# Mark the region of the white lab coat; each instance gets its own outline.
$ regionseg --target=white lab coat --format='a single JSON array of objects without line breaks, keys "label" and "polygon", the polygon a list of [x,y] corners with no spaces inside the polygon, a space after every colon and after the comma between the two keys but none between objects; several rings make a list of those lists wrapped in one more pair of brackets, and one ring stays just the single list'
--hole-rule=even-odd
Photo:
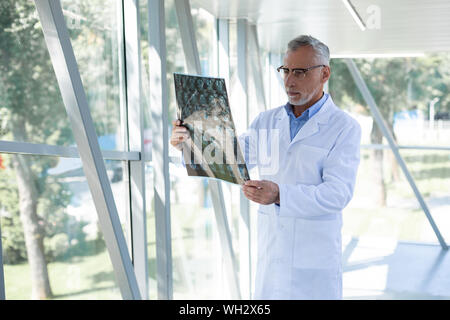
[{"label": "white lab coat", "polygon": [[[360,158],[360,147],[361,129],[357,121],[337,107],[329,96],[321,109],[303,126],[291,142],[289,118],[283,106],[260,113],[251,125],[250,130],[239,138],[241,149],[244,154],[248,149],[250,158],[245,158],[249,169],[257,165],[261,180],[269,180],[278,184],[280,192],[280,206],[273,205],[260,205],[257,217],[257,266],[254,299],[342,299],[341,233],[342,219],[342,211],[352,198],[356,176]],[[279,156],[276,156],[276,143],[267,142],[268,150],[257,146],[279,134]],[[248,138],[248,134],[252,129],[258,132],[257,139]],[[261,158],[269,149],[269,157]],[[271,163],[267,165],[269,158]]]}]

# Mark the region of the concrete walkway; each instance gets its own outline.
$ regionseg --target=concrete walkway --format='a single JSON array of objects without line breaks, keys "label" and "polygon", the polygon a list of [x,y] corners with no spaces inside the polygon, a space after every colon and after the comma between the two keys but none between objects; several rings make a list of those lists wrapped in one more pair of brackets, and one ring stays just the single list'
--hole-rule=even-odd
[{"label": "concrete walkway", "polygon": [[429,299],[450,299],[450,255],[449,250],[444,251],[438,244],[431,244],[399,242],[395,239],[366,237],[359,238],[343,237],[343,266],[344,270],[343,285],[344,299],[418,299],[422,300]]}]

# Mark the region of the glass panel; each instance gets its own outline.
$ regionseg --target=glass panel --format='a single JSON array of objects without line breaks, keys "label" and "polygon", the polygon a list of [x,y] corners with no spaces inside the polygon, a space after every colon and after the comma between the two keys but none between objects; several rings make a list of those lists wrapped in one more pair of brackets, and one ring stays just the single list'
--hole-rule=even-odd
[{"label": "glass panel", "polygon": [[123,32],[118,27],[122,14],[120,8],[120,0],[101,0],[97,1],[79,0],[75,1],[63,0],[62,5],[71,40],[91,112],[101,148],[105,150],[124,150],[120,125],[120,96],[123,91],[123,84],[120,75],[122,71],[119,67],[119,59],[124,59],[119,54],[119,32]]},{"label": "glass panel", "polygon": [[[360,237],[364,236],[390,238],[405,241],[432,243],[439,243],[420,205],[395,158],[391,150],[383,150],[381,157],[382,161],[380,165],[373,149],[362,149],[361,165],[358,174],[354,197],[344,213],[344,224],[343,233],[348,236]],[[450,151],[428,150],[401,150],[401,154],[421,193],[444,239],[450,239],[450,231],[447,212],[450,205],[450,199],[447,191],[450,187]]]},{"label": "glass panel", "polygon": [[[393,238],[399,240],[437,243],[437,239],[429,223],[391,150],[374,148],[374,145],[388,144],[373,119],[370,111],[358,90],[343,60],[333,58],[331,65],[333,71],[329,86],[330,92],[337,104],[350,113],[360,122],[362,129],[362,140],[361,163],[358,173],[355,195],[345,212],[344,234],[356,236],[368,235]],[[450,64],[449,53],[435,53],[417,57],[374,59],[354,59],[355,63],[359,69],[385,120],[399,145],[409,145],[444,146],[448,144],[450,131],[447,116],[450,109],[448,98],[449,78],[445,66]],[[401,153],[436,222],[443,221],[442,208],[448,205],[440,191],[448,189],[446,179],[449,152],[433,150],[407,150],[401,149]],[[444,237],[447,233],[445,221],[438,224]]]},{"label": "glass panel", "polygon": [[[171,166],[171,218],[173,257],[173,281],[174,299],[221,299],[228,298],[228,291],[224,277],[221,248],[212,203],[207,185],[208,179],[187,177],[184,166]],[[192,193],[186,193],[185,190],[195,190],[196,196],[192,197]]]},{"label": "glass panel", "polygon": [[[217,249],[217,233],[213,220],[214,214],[209,196],[206,187],[206,179],[188,177],[185,168],[181,165],[170,164],[171,198],[172,255],[173,259],[173,293],[174,299],[211,299],[219,296],[216,283],[217,271],[217,253],[221,251]],[[166,19],[167,53],[167,73],[169,96],[169,122],[176,118],[176,105],[173,81],[173,72],[185,72],[185,59],[181,42],[175,8],[173,0],[165,1]],[[181,153],[171,146],[169,155],[179,157]],[[191,193],[187,194],[184,190],[194,190],[198,196],[192,197]]]},{"label": "glass panel", "polygon": [[[175,8],[174,0],[165,1],[165,16],[166,30],[167,64],[167,84],[168,92],[169,114],[169,122],[170,130],[173,119],[176,119],[176,105],[175,92],[173,78],[173,73],[177,72],[186,73],[187,71],[185,65],[185,58],[181,40]],[[171,156],[177,154],[170,154]]]},{"label": "glass panel", "polygon": [[153,171],[151,156],[152,140],[150,103],[149,98],[149,69],[148,50],[149,46],[148,41],[148,0],[139,0],[140,24],[140,31],[141,63],[142,87],[143,85],[141,105],[144,111],[144,134],[145,156],[146,161],[145,168],[145,188],[146,192],[145,199],[147,226],[147,246],[149,279],[148,283],[149,287],[149,296],[151,300],[157,299],[156,263],[156,243],[155,220],[154,206]]},{"label": "glass panel", "polygon": [[141,95],[142,93],[141,106],[144,111],[144,142],[145,160],[151,160],[152,142],[152,133],[150,124],[152,120],[151,118],[150,105],[149,64],[149,59],[148,24],[148,0],[139,0],[140,24],[140,38],[139,38],[141,50],[141,74],[142,86]]},{"label": "glass panel", "polygon": [[[399,145],[447,145],[449,140],[448,131],[450,120],[450,102],[449,98],[450,78],[448,71],[450,64],[450,53],[443,52],[414,57],[374,59],[354,59],[380,111],[388,125],[395,134],[395,139]],[[343,59],[331,59],[332,74],[329,84],[329,90],[336,104],[348,111],[359,116],[360,120],[370,125],[371,119],[371,114],[369,109],[358,90],[347,68]],[[362,143],[382,143],[381,132],[373,132],[369,140]]]},{"label": "glass panel", "polygon": [[[98,222],[98,217],[83,170],[73,159],[20,155],[0,154],[3,166],[0,166],[0,211],[5,269],[6,299],[25,299],[36,298],[59,299],[121,299],[112,266]],[[126,187],[120,174],[121,161],[107,162],[106,166],[120,219],[123,225],[126,219]]]},{"label": "glass panel", "polygon": [[262,65],[264,57],[263,51],[259,48],[259,44],[257,43],[255,27],[249,25],[248,30],[247,54],[248,76],[247,74],[248,82],[248,101],[249,108],[248,112],[249,116],[249,124],[260,114],[258,113],[265,111],[266,107],[265,96],[265,90],[263,81],[264,77],[264,70],[262,69]]},{"label": "glass panel", "polygon": [[[249,92],[243,92],[241,84],[239,80],[238,59],[237,52],[238,48],[237,21],[235,20],[230,20],[229,25],[229,36],[230,80],[230,88],[227,88],[228,93],[230,102],[230,108],[232,113],[236,128],[237,134],[241,134],[246,131],[247,127],[246,118],[246,110],[243,110],[242,106],[242,102],[244,99],[243,94],[247,93]],[[235,115],[242,115],[239,117]]]},{"label": "glass panel", "polygon": [[215,77],[217,74],[217,45],[216,22],[215,17],[202,8],[198,8],[193,3],[191,10],[195,32],[202,74]]},{"label": "glass panel", "polygon": [[147,244],[148,264],[149,282],[148,280],[149,290],[149,296],[151,300],[157,299],[157,292],[156,259],[156,234],[155,225],[154,198],[153,168],[150,162],[146,162],[145,171],[146,204],[147,234]]},{"label": "glass panel", "polygon": [[[344,299],[440,299],[448,294],[432,285],[422,286],[422,282],[433,283],[432,279],[441,279],[433,266],[441,265],[442,251],[436,236],[427,218],[404,175],[394,159],[393,154],[390,150],[361,149],[362,160],[357,179],[354,197],[343,213],[343,227]],[[448,195],[450,170],[450,151],[412,150],[402,150],[401,153],[443,237],[448,242],[450,238],[449,217],[450,199]]]},{"label": "glass panel", "polygon": [[2,1],[0,7],[0,136],[0,140],[39,143],[67,146],[74,144],[74,140],[71,127],[62,101],[58,86],[38,18],[34,2],[23,1]]}]

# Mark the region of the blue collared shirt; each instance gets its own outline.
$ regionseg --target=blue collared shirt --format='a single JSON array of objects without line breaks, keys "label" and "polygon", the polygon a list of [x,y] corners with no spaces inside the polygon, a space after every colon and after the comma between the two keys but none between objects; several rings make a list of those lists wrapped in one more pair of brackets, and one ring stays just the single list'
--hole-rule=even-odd
[{"label": "blue collared shirt", "polygon": [[295,116],[290,103],[288,103],[284,106],[287,113],[289,117],[290,123],[290,140],[292,141],[298,132],[305,124],[308,120],[316,114],[327,100],[329,95],[326,93],[324,93],[320,100],[307,109],[298,117]]},{"label": "blue collared shirt", "polygon": [[[297,117],[293,114],[292,106],[289,102],[285,105],[285,109],[289,117],[290,123],[290,141],[294,138],[298,132],[305,124],[308,120],[316,114],[327,100],[329,95],[326,93],[324,93],[320,100],[304,111],[301,116]],[[278,207],[281,206],[278,204],[274,204]]]}]

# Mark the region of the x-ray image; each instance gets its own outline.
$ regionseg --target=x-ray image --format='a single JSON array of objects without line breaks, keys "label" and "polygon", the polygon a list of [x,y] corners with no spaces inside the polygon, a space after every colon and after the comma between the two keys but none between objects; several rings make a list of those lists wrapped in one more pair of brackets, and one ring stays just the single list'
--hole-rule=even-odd
[{"label": "x-ray image", "polygon": [[203,176],[215,178],[237,184],[241,184],[250,179],[246,165],[240,149],[230,108],[224,79],[181,74],[175,72],[174,79],[178,110],[178,118],[189,131],[191,139],[183,144],[183,156],[189,176]]}]

